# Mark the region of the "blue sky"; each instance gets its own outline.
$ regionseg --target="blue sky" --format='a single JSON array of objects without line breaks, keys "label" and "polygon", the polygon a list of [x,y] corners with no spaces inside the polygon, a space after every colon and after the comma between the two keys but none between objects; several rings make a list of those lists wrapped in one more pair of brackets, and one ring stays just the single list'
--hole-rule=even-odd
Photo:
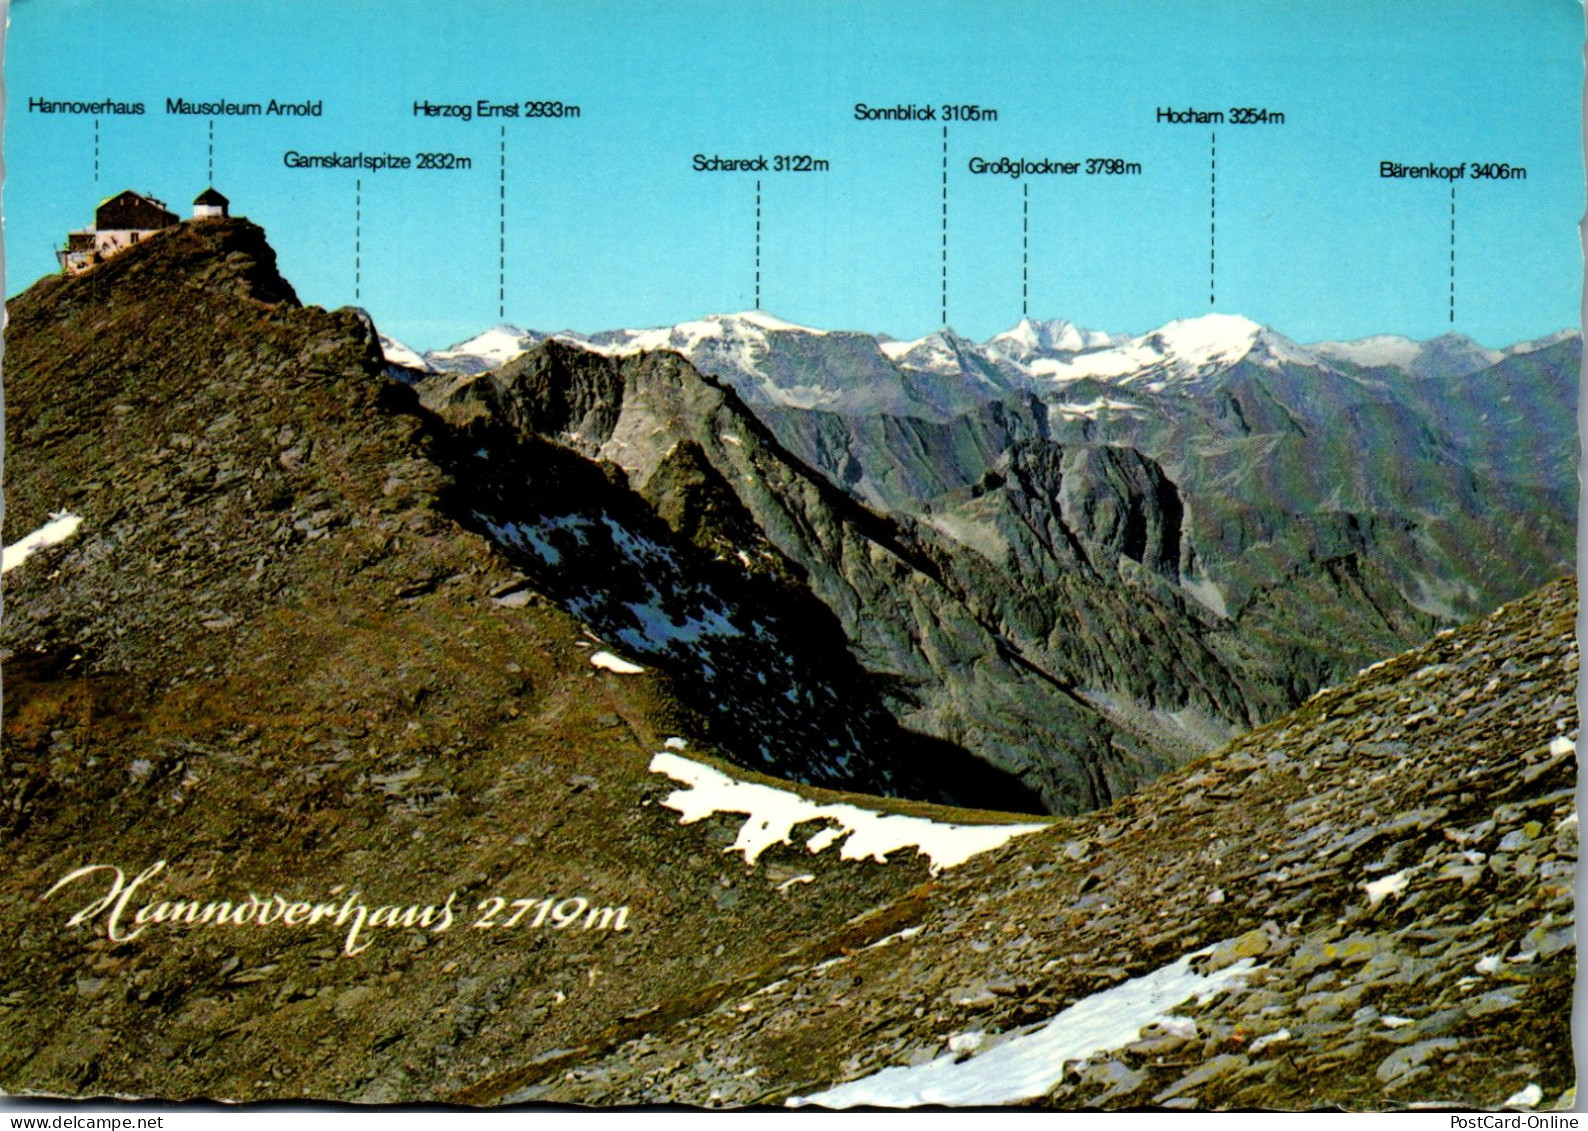
[{"label": "blue sky", "polygon": [[[412,102],[559,100],[580,106],[577,120],[514,120],[506,125],[506,319],[527,327],[588,330],[667,323],[754,306],[754,175],[692,172],[692,155],[812,154],[830,162],[827,173],[762,175],[762,307],[794,322],[918,336],[941,325],[941,123],[855,122],[854,103],[993,106],[999,120],[949,125],[948,323],[977,339],[1006,328],[1022,314],[1022,193],[1029,191],[1029,313],[1132,332],[1212,310],[1248,315],[1302,341],[1394,332],[1423,338],[1454,329],[1494,346],[1576,324],[1582,276],[1575,228],[1584,208],[1579,112],[1583,10],[1577,0],[1303,2],[799,2],[398,2],[13,0],[6,61],[6,281],[11,294],[54,268],[52,248],[108,194],[133,186],[186,209],[207,178],[207,119],[166,115],[165,100],[324,100],[320,119],[216,118],[215,182],[240,213],[263,225],[303,300],[333,307],[354,302],[355,207],[361,205],[359,301],[386,331],[422,349],[454,342],[498,321],[498,123],[414,118]],[[1456,320],[1449,321],[1449,186],[1379,178],[1384,159],[1415,163],[1503,162],[1527,168],[1526,180],[1458,183]],[[1278,109],[1285,124],[1218,127],[1216,303],[1209,305],[1209,127],[1156,123],[1158,107]],[[365,172],[357,206],[352,171],[285,169],[284,152],[458,153],[470,170]],[[1136,176],[1004,178],[969,174],[970,157],[1120,158],[1143,167]],[[146,116],[101,120],[97,182],[91,119],[28,113],[28,98],[143,100]]]}]

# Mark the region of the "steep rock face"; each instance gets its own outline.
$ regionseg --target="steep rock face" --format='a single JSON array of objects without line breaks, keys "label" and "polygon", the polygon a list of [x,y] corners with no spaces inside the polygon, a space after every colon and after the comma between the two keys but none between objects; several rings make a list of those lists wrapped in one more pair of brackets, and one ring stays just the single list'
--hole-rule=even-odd
[{"label": "steep rock face", "polygon": [[[1204,571],[1232,616],[1253,596],[1276,585],[1302,563],[1328,561],[1348,548],[1319,542],[1316,531],[1351,529],[1364,569],[1379,571],[1395,593],[1396,616],[1411,621],[1418,611],[1448,623],[1480,613],[1545,581],[1571,560],[1575,507],[1575,404],[1582,343],[1576,337],[1472,372],[1419,381],[1399,372],[1377,371],[1348,375],[1310,364],[1239,361],[1190,393],[1163,399],[1153,415],[1131,414],[1089,428],[1089,437],[1129,445],[1160,462],[1194,511],[1189,528]],[[1268,536],[1221,541],[1220,532],[1236,514],[1262,515]],[[1489,546],[1508,546],[1509,579],[1494,572]],[[1064,439],[1076,425],[1053,420],[1055,438]],[[1356,631],[1347,614],[1343,635]]]},{"label": "steep rock face", "polygon": [[903,732],[849,652],[838,619],[801,584],[801,571],[761,535],[715,469],[687,444],[675,447],[656,465],[642,495],[610,463],[598,464],[537,436],[478,422],[438,457],[457,480],[446,496],[449,507],[487,535],[520,570],[527,586],[551,596],[630,660],[657,665],[672,676],[673,694],[692,711],[687,731],[740,763],[804,782],[884,794],[1034,809],[1038,800],[1016,783],[941,741]]},{"label": "steep rock face", "polygon": [[[1319,685],[1537,585],[1569,564],[1573,550],[1576,379],[1582,340],[1572,333],[1493,351],[1454,335],[1424,343],[1388,338],[1304,347],[1248,320],[1220,314],[1180,321],[1132,339],[1029,323],[982,346],[945,331],[910,343],[798,328],[753,311],[652,331],[619,331],[587,339],[616,358],[661,348],[683,351],[703,372],[738,391],[789,454],[892,522],[935,561],[943,584],[1019,657],[1106,710],[1117,706],[1163,752],[1196,748],[1295,704]],[[1163,482],[1111,483],[1116,474],[1010,475],[1011,452],[1050,452],[1055,462],[1143,460]],[[1165,648],[1131,646],[1131,638],[1159,639],[1163,623],[1191,628],[1171,638],[1193,673],[1138,681],[1132,671],[1163,671]],[[1100,592],[1122,586],[1151,594],[1145,611]],[[1081,611],[1079,633],[1058,630],[1067,617],[1044,609]],[[642,477],[644,456],[608,452]],[[1146,542],[1177,529],[1176,545]],[[643,450],[643,436],[618,440]]]},{"label": "steep rock face", "polygon": [[1178,560],[1146,559],[1147,571],[1211,613],[1204,637],[1234,670],[1268,686],[1276,697],[1247,696],[1258,718],[1296,702],[1316,686],[1541,583],[1571,561],[1573,542],[1576,374],[1581,340],[1572,337],[1435,380],[1384,369],[1335,370],[1267,356],[1168,381],[1146,374],[1116,383],[1085,379],[939,422],[763,409],[770,425],[792,450],[857,497],[891,512],[919,516],[966,551],[1000,564],[1028,540],[1020,575],[1047,578],[1069,571],[1079,556],[1064,537],[1014,538],[994,494],[1007,492],[1032,531],[1074,529],[1057,498],[1006,472],[1007,452],[1045,439],[1064,449],[1111,450],[1149,461],[1172,486],[1182,508]]},{"label": "steep rock face", "polygon": [[[1008,450],[970,492],[974,502],[933,509],[935,523],[965,522],[965,537],[977,521],[999,527],[1000,564],[1026,584],[1038,579],[1050,583],[1077,571],[1106,577],[1120,558],[1128,559],[1172,581],[1178,578],[1184,510],[1177,488],[1156,464],[1131,449],[1086,445],[1062,446],[1039,440],[1018,442]],[[1016,525],[1028,536],[1023,538],[1013,533]]]},{"label": "steep rock face", "polygon": [[[944,330],[911,343],[793,326],[756,311],[656,330],[561,336],[613,353],[672,348],[736,391],[798,457],[868,504],[890,512],[916,512],[943,494],[978,482],[1010,442],[1034,436],[1136,449],[1160,464],[1188,502],[1220,525],[1230,510],[1262,510],[1273,521],[1333,514],[1407,536],[1360,548],[1362,569],[1382,574],[1405,618],[1417,612],[1447,623],[1473,615],[1554,575],[1571,557],[1580,334],[1565,332],[1496,351],[1454,333],[1422,343],[1390,336],[1305,347],[1239,316],[1216,314],[1176,321],[1139,337],[1101,335],[1063,324],[1025,323],[983,345]],[[1198,557],[1206,573],[1188,577],[1190,591],[1220,614],[1235,616],[1254,594],[1287,586],[1295,565],[1333,559],[1303,538],[1290,538],[1265,560],[1209,542]],[[1377,632],[1376,613],[1356,623],[1347,609],[1332,635],[1363,650]],[[1487,545],[1505,545],[1515,564],[1509,573],[1492,571]]]},{"label": "steep rock face", "polygon": [[[894,938],[833,963],[768,967],[765,981],[714,1007],[614,1046],[570,1071],[519,1074],[508,1097],[582,1103],[813,1104],[1018,1103],[1052,1107],[1391,1108],[1415,1102],[1493,1109],[1509,1102],[1570,1109],[1575,1079],[1568,1022],[1575,962],[1573,883],[1578,854],[1576,586],[1566,579],[1389,661],[1101,812],[1070,820],[972,861],[894,904]],[[1130,988],[1156,983],[1188,958],[1181,991],[1146,1008]],[[1225,983],[1202,1002],[1192,996],[1221,974]]]},{"label": "steep rock face", "polygon": [[[718,586],[768,571],[821,602],[790,619],[836,623],[866,678],[852,682],[864,703],[868,686],[905,729],[967,749],[995,768],[1014,773],[1057,811],[1073,811],[1104,803],[1244,725],[1277,701],[1261,680],[1232,668],[1202,641],[1205,619],[1174,589],[1184,508],[1162,471],[1135,453],[1031,440],[1000,456],[1000,489],[973,488],[961,509],[896,521],[868,510],[805,468],[733,394],[672,353],[606,357],[550,340],[491,374],[469,380],[437,379],[426,390],[431,404],[456,423],[498,419],[518,433],[539,433],[567,450],[621,466],[629,484],[684,536],[722,559]],[[568,544],[525,535],[518,544],[529,569],[564,568],[587,579],[578,594],[562,590],[579,614],[621,634],[623,613],[604,598]],[[666,630],[652,657],[699,664],[704,634]],[[1003,553],[964,555],[958,541],[978,522],[995,529]],[[680,491],[706,499],[724,524],[705,532],[689,514],[702,508]],[[493,478],[499,445],[485,443],[472,482]],[[813,751],[809,781],[834,782],[833,770]],[[682,593],[676,578],[643,582],[647,591]],[[694,616],[699,612],[679,607],[672,623]],[[616,604],[633,608],[637,601],[623,593]],[[548,505],[524,500],[528,512]],[[779,754],[780,773],[793,763]]]}]

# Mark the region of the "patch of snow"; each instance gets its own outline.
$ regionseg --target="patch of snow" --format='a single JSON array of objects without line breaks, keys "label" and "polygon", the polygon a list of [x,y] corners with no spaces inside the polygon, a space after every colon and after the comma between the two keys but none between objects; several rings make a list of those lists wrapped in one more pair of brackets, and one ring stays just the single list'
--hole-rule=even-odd
[{"label": "patch of snow", "polygon": [[1530,353],[1557,343],[1581,336],[1579,331],[1574,329],[1563,329],[1543,337],[1515,344],[1506,348],[1501,352],[1507,357]]},{"label": "patch of snow", "polygon": [[1101,411],[1131,412],[1146,412],[1143,406],[1133,403],[1104,397],[1085,403],[1057,403],[1052,406],[1053,410],[1063,415],[1095,419]]},{"label": "patch of snow", "polygon": [[813,882],[815,878],[813,874],[801,874],[792,877],[784,881],[777,886],[776,890],[781,893],[786,892],[793,886],[797,884],[808,884]]},{"label": "patch of snow", "polygon": [[1386,1015],[1379,1018],[1381,1024],[1388,1028],[1395,1029],[1414,1024],[1414,1019],[1392,1015]]},{"label": "patch of snow", "polygon": [[1361,339],[1344,342],[1327,341],[1308,345],[1309,350],[1324,357],[1338,359],[1366,368],[1409,368],[1416,359],[1421,349],[1420,343],[1398,335],[1377,335]]},{"label": "patch of snow", "polygon": [[958,1054],[970,1054],[978,1051],[987,1044],[987,1035],[984,1031],[974,1030],[951,1035],[946,1042],[949,1051]]},{"label": "patch of snow", "polygon": [[815,853],[843,836],[840,857],[846,860],[870,859],[885,864],[890,853],[910,846],[929,859],[932,874],[1002,845],[1013,837],[1047,828],[1045,824],[1005,825],[958,825],[903,815],[881,813],[845,804],[819,804],[782,789],[734,779],[712,768],[669,753],[657,753],[650,762],[650,769],[690,786],[670,794],[661,803],[681,813],[681,824],[689,824],[721,811],[746,815],[734,844],[724,851],[740,851],[749,865],[773,844],[790,844],[794,826],[819,819],[836,822],[840,829],[824,829],[811,837],[806,846]]},{"label": "patch of snow", "polygon": [[1157,1023],[1157,1028],[1166,1035],[1187,1040],[1195,1039],[1198,1035],[1198,1029],[1196,1023],[1192,1018],[1171,1015],[1161,1018]]},{"label": "patch of snow", "polygon": [[927,337],[908,341],[878,341],[878,348],[890,361],[899,361],[917,347],[926,342]]},{"label": "patch of snow", "polygon": [[954,1052],[915,1067],[889,1067],[869,1076],[817,1093],[788,1099],[787,1107],[817,1105],[832,1108],[867,1106],[898,1108],[930,1104],[973,1106],[1008,1104],[1045,1095],[1064,1077],[1067,1064],[1134,1042],[1144,1027],[1171,1019],[1170,1011],[1193,997],[1202,1002],[1241,982],[1254,966],[1250,957],[1206,975],[1192,969],[1193,959],[1213,953],[1215,945],[1189,954],[1167,966],[1076,1002],[1033,1032],[1013,1038],[966,1060]]},{"label": "patch of snow", "polygon": [[687,741],[680,737],[668,737],[664,742],[664,746],[670,750],[683,751],[687,746]]},{"label": "patch of snow", "polygon": [[737,637],[743,634],[720,610],[704,609],[699,617],[684,616],[681,620],[670,616],[654,602],[644,603],[626,602],[625,606],[640,622],[640,630],[626,628],[616,632],[616,637],[638,651],[664,649],[675,643],[694,644],[704,636],[725,637]]},{"label": "patch of snow", "polygon": [[63,542],[77,531],[82,521],[81,516],[65,511],[51,513],[49,522],[0,551],[0,574],[6,573],[21,565],[37,550]]},{"label": "patch of snow", "polygon": [[1370,899],[1370,907],[1375,907],[1390,895],[1398,895],[1406,889],[1409,880],[1410,870],[1404,870],[1361,885]]},{"label": "patch of snow", "polygon": [[1537,1083],[1531,1083],[1515,1093],[1504,1101],[1504,1107],[1536,1107],[1541,1101],[1543,1097],[1543,1091]]},{"label": "patch of snow", "polygon": [[645,669],[640,666],[620,658],[609,652],[602,650],[590,655],[589,660],[592,666],[620,674],[635,674],[642,673]]},{"label": "patch of snow", "polygon": [[1162,353],[1147,346],[1139,339],[1132,339],[1116,347],[1083,354],[1071,359],[1039,359],[1029,364],[1028,370],[1034,376],[1066,380],[1075,380],[1087,377],[1106,379],[1121,377],[1157,365],[1165,359]]},{"label": "patch of snow", "polygon": [[419,353],[397,340],[378,334],[377,338],[384,357],[388,363],[426,372],[430,371],[431,367]]},{"label": "patch of snow", "polygon": [[503,323],[465,341],[427,355],[426,360],[432,363],[469,359],[479,360],[489,368],[495,368],[520,355],[536,344],[539,336],[510,324]]},{"label": "patch of snow", "polygon": [[866,945],[863,950],[873,950],[889,946],[897,942],[910,939],[921,933],[924,928],[920,926],[915,926],[898,931],[882,937],[874,942]]},{"label": "patch of snow", "polygon": [[1501,958],[1499,954],[1482,957],[1473,967],[1476,973],[1488,975],[1492,974],[1499,970],[1501,965]]},{"label": "patch of snow", "polygon": [[1573,739],[1563,736],[1556,736],[1550,741],[1549,752],[1552,756],[1575,752],[1576,745]]},{"label": "patch of snow", "polygon": [[1171,321],[1150,336],[1164,352],[1198,364],[1204,361],[1243,355],[1255,341],[1262,328],[1258,323],[1238,315],[1212,313],[1202,316]]},{"label": "patch of snow", "polygon": [[829,847],[843,835],[842,829],[838,827],[828,826],[807,840],[806,847],[813,854],[817,854]]},{"label": "patch of snow", "polygon": [[556,530],[568,531],[581,546],[586,542],[585,530],[593,525],[589,519],[579,515],[565,515],[539,518],[535,523],[510,522],[504,524],[492,522],[486,515],[476,511],[474,516],[483,521],[494,539],[534,554],[550,565],[561,564],[561,553],[547,539]]},{"label": "patch of snow", "polygon": [[767,330],[805,333],[820,336],[824,336],[830,332],[787,322],[760,310],[753,310],[725,316],[740,321],[747,322]]},{"label": "patch of snow", "polygon": [[1023,317],[1015,326],[989,339],[985,344],[988,349],[1008,356],[1035,353],[1041,351],[1077,353],[1089,349],[1106,348],[1121,340],[1120,336],[1082,328],[1062,319],[1036,321]]},{"label": "patch of snow", "polygon": [[1066,358],[1039,358],[1026,366],[1030,375],[1060,381],[1090,378],[1105,380],[1122,379],[1120,384],[1129,384],[1139,377],[1145,378],[1143,388],[1156,392],[1209,366],[1227,366],[1248,357],[1260,364],[1297,363],[1312,366],[1325,364],[1315,354],[1249,319],[1237,315],[1211,314],[1173,321],[1154,331],[1132,338],[1116,340],[1111,346]]},{"label": "patch of snow", "polygon": [[562,334],[558,336],[591,350],[609,356],[623,356],[641,352],[668,350],[680,352],[700,364],[702,350],[708,351],[713,361],[727,364],[730,369],[762,375],[758,364],[768,351],[766,333],[770,331],[793,332],[825,337],[826,331],[795,325],[761,312],[753,311],[727,315],[715,315],[670,326],[647,329],[627,329],[594,335]]}]

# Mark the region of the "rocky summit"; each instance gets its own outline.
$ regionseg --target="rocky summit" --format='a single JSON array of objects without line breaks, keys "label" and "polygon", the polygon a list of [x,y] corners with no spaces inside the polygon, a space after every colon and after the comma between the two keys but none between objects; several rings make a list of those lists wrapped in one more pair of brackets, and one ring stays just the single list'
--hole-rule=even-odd
[{"label": "rocky summit", "polygon": [[[1388,546],[1424,544],[1419,571],[1473,546],[1476,485],[1436,533],[1365,524],[1345,511],[1209,511],[1215,460],[1035,425],[1045,414],[980,398],[960,417],[779,416],[667,347],[621,353],[515,333],[495,363],[434,373],[393,364],[367,314],[301,306],[258,226],[219,218],[171,227],[80,276],[46,278],[9,303],[0,834],[11,863],[0,883],[0,1087],[10,1093],[396,1101],[875,1105],[923,1102],[1171,1107],[1569,1104],[1575,814],[1575,589],[1560,581],[1456,629],[1412,600]],[[1493,470],[1518,505],[1562,500],[1554,470],[1479,444],[1456,452],[1431,432],[1427,447]],[[1216,542],[1249,569],[1239,608],[1220,609],[1197,561]],[[821,445],[853,428],[899,446],[896,506],[873,446],[862,468]],[[1219,382],[1246,422],[1226,447],[1263,447],[1255,370]],[[1518,396],[1554,384],[1557,361],[1504,359]],[[1513,587],[1549,567],[1558,523],[1546,519]],[[1433,639],[1326,692],[1317,686],[1433,635]],[[1473,388],[1447,406],[1453,429],[1484,404]]]}]

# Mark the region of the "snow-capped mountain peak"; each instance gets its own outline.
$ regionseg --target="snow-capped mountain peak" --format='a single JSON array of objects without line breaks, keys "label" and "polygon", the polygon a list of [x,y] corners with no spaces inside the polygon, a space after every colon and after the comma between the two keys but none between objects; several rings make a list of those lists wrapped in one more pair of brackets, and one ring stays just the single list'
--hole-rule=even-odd
[{"label": "snow-capped mountain peak", "polygon": [[791,323],[778,318],[763,310],[751,310],[729,315],[715,316],[723,320],[748,323],[770,331],[795,332],[821,336],[827,335],[829,331]]},{"label": "snow-capped mountain peak", "polygon": [[1158,390],[1203,373],[1211,367],[1222,369],[1245,359],[1269,367],[1285,364],[1321,365],[1320,360],[1299,345],[1252,320],[1238,315],[1213,313],[1175,321],[1137,337],[1114,339],[1107,348],[1093,349],[1079,354],[1043,357],[1030,361],[1026,367],[1033,376],[1060,381],[1088,378],[1125,384],[1140,382],[1149,390]]},{"label": "snow-capped mountain peak", "polygon": [[432,369],[473,374],[495,368],[525,352],[546,336],[534,331],[528,331],[508,323],[501,323],[474,337],[441,350],[425,353],[424,359]]},{"label": "snow-capped mountain peak", "polygon": [[1540,350],[1580,336],[1580,331],[1573,329],[1563,329],[1536,339],[1521,342],[1506,348],[1503,352],[1506,356],[1513,356],[1530,353]]},{"label": "snow-capped mountain peak", "polygon": [[1471,374],[1497,363],[1506,357],[1543,347],[1562,339],[1559,334],[1531,342],[1520,343],[1504,350],[1487,348],[1465,335],[1449,332],[1421,342],[1397,335],[1381,335],[1345,342],[1320,342],[1306,348],[1333,363],[1345,363],[1363,368],[1395,370],[1421,378]]},{"label": "snow-capped mountain peak", "polygon": [[957,367],[968,348],[974,349],[975,344],[961,337],[950,327],[945,327],[915,340],[879,342],[879,348],[891,361],[919,369],[936,369],[946,366]]},{"label": "snow-capped mountain peak", "polygon": [[1329,341],[1312,344],[1307,349],[1321,356],[1368,368],[1386,367],[1409,368],[1416,359],[1422,344],[1403,336],[1385,334],[1344,342]]},{"label": "snow-capped mountain peak", "polygon": [[382,334],[377,334],[378,343],[388,364],[423,372],[430,371],[430,367],[423,356],[400,341]]},{"label": "snow-capped mountain peak", "polygon": [[476,336],[450,348],[449,352],[467,350],[484,355],[506,353],[516,348],[525,338],[538,340],[540,335],[533,332],[528,332],[510,323],[501,323]]},{"label": "snow-capped mountain peak", "polygon": [[[860,331],[823,330],[791,323],[763,310],[744,310],[654,328],[544,334],[505,323],[447,349],[419,355],[392,339],[381,339],[389,361],[405,368],[475,375],[498,367],[552,336],[613,357],[660,350],[680,353],[702,372],[731,384],[747,402],[865,416],[880,413],[945,420],[990,400],[1035,394],[1077,413],[1098,406],[1120,411],[1142,409],[1137,399],[1219,380],[1233,367],[1300,371],[1293,377],[1309,385],[1308,371],[1364,383],[1473,374],[1510,356],[1544,348],[1569,335],[1559,334],[1495,351],[1455,333],[1420,342],[1394,335],[1301,345],[1250,318],[1225,312],[1178,319],[1136,336],[1088,330],[1062,319],[1026,318],[982,343],[966,339],[947,326],[905,342]],[[1120,391],[1108,394],[1077,382],[1101,382]]]},{"label": "snow-capped mountain peak", "polygon": [[1504,351],[1509,355],[1528,353],[1569,340],[1581,337],[1581,332],[1574,328],[1567,328],[1543,336],[1539,338],[1519,343],[1508,348]]},{"label": "snow-capped mountain peak", "polygon": [[1240,315],[1210,313],[1198,317],[1174,320],[1147,336],[1147,341],[1165,357],[1193,366],[1238,360],[1251,350],[1265,330],[1261,325]]},{"label": "snow-capped mountain peak", "polygon": [[829,332],[788,322],[759,309],[729,314],[713,314],[701,319],[655,328],[617,330],[588,335],[566,332],[554,336],[578,343],[596,351],[615,356],[650,350],[673,350],[690,356],[708,342],[715,348],[739,353],[753,369],[756,351],[766,350],[768,333],[794,333],[825,337]]},{"label": "snow-capped mountain peak", "polygon": [[1105,348],[1121,340],[1120,336],[1083,328],[1062,319],[1036,320],[1024,316],[1015,326],[989,339],[985,344],[988,349],[1018,361],[1025,361],[1037,356],[1054,353],[1075,353],[1098,348]]}]

